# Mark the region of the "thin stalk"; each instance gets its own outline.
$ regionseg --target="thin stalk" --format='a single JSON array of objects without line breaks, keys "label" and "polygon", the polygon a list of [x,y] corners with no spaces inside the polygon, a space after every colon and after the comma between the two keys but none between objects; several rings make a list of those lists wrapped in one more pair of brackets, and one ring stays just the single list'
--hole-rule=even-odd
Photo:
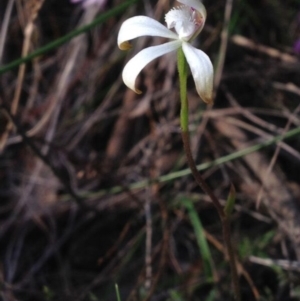
[{"label": "thin stalk", "polygon": [[190,146],[189,132],[188,127],[189,122],[188,119],[188,103],[186,86],[187,80],[187,63],[185,57],[181,48],[180,48],[178,52],[178,67],[180,83],[180,89],[181,107],[180,118],[182,133],[182,137],[184,148],[186,155],[188,164],[195,179],[197,183],[202,189],[210,198],[219,215],[222,225],[223,232],[223,236],[230,265],[233,286],[235,299],[237,301],[241,301],[240,294],[240,289],[238,276],[236,264],[231,238],[230,226],[230,222],[223,209],[218,199],[212,190],[207,184],[201,175],[198,171],[194,160],[192,154]]},{"label": "thin stalk", "polygon": [[232,282],[234,288],[235,300],[240,301],[240,289],[237,270],[236,266],[235,257],[231,240],[230,222],[225,213],[219,201],[211,189],[207,184],[201,175],[198,171],[190,149],[189,132],[182,131],[182,138],[187,159],[188,164],[197,183],[202,189],[210,198],[217,211],[222,223],[223,237],[225,244],[231,270]]}]

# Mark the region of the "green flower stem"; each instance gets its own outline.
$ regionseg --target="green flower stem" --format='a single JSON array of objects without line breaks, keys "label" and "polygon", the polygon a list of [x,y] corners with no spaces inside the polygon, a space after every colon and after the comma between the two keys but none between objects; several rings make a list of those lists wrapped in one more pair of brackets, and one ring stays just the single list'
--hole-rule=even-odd
[{"label": "green flower stem", "polygon": [[203,190],[205,192],[210,196],[221,218],[225,218],[225,214],[222,207],[212,191],[203,179],[198,171],[195,163],[193,159],[190,147],[189,130],[188,126],[189,122],[188,100],[187,97],[187,62],[181,47],[178,51],[178,67],[180,87],[181,110],[180,113],[180,121],[182,132],[182,137],[186,155],[191,170],[197,182]]},{"label": "green flower stem", "polygon": [[182,48],[180,48],[178,52],[178,68],[180,84],[180,95],[181,103],[180,120],[182,132],[182,138],[183,142],[188,164],[195,179],[197,183],[202,189],[210,198],[213,204],[216,209],[221,220],[223,232],[223,237],[226,251],[226,255],[228,256],[231,272],[234,295],[236,301],[241,301],[240,292],[240,288],[235,257],[231,240],[230,222],[226,215],[224,210],[219,201],[212,190],[207,184],[199,172],[198,173],[197,167],[193,158],[190,146],[189,132],[188,127],[189,120],[188,119],[189,114],[188,110],[187,87],[187,64]]},{"label": "green flower stem", "polygon": [[92,22],[75,30],[56,40],[38,49],[27,56],[26,57],[17,59],[0,68],[0,75],[17,67],[22,64],[30,61],[36,57],[40,56],[64,44],[73,38],[79,35],[84,33],[98,25],[103,23],[110,18],[115,16],[123,12],[126,8],[140,0],[129,0],[102,14],[98,17]]},{"label": "green flower stem", "polygon": [[178,70],[179,74],[180,92],[181,106],[180,117],[180,121],[181,127],[183,132],[188,132],[188,122],[189,124],[188,118],[189,114],[188,110],[187,91],[187,63],[182,48],[180,47],[177,54],[178,58]]}]

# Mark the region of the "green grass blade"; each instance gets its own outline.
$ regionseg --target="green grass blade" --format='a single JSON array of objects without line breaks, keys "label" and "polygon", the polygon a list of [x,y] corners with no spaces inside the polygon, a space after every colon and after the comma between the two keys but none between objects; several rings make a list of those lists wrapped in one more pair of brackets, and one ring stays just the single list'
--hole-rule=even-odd
[{"label": "green grass blade", "polygon": [[121,299],[119,289],[118,284],[115,284],[116,295],[117,297],[117,301],[121,301]]},{"label": "green grass blade", "polygon": [[[275,144],[276,143],[282,140],[298,136],[300,133],[300,127],[291,130],[282,135],[277,136],[271,139],[266,141],[244,149],[225,156],[219,158],[213,161],[197,165],[197,169],[200,171],[207,169],[211,167],[223,164],[245,156],[254,152]],[[126,186],[126,190],[132,190],[144,188],[152,184],[157,183],[169,182],[174,180],[191,174],[190,168],[185,169],[170,173],[151,180],[145,180],[134,183],[130,185]],[[102,190],[94,193],[88,192],[82,192],[80,195],[83,197],[99,197],[108,194],[116,194],[125,191],[124,187],[120,186],[115,186],[108,190]],[[69,198],[62,198],[62,200],[67,199]]]},{"label": "green grass blade", "polygon": [[169,292],[170,298],[166,300],[169,301],[185,301],[181,293],[176,290],[170,290]]},{"label": "green grass blade", "polygon": [[196,210],[192,201],[186,198],[184,198],[180,201],[187,210],[189,217],[190,220],[195,232],[196,238],[203,262],[204,269],[205,275],[210,278],[209,279],[213,280],[213,263],[211,253],[204,233],[204,229],[198,215]]},{"label": "green grass blade", "polygon": [[232,183],[231,185],[229,195],[228,195],[226,203],[224,209],[225,213],[228,218],[230,218],[232,212],[234,208],[236,197],[236,193],[235,188]]},{"label": "green grass blade", "polygon": [[98,25],[103,23],[110,18],[115,16],[123,12],[126,8],[140,0],[129,0],[102,14],[98,17],[92,22],[86,25],[74,30],[71,32],[58,39],[57,39],[38,49],[27,56],[26,57],[17,59],[0,68],[0,75],[17,67],[22,64],[30,61],[36,57],[43,55],[47,52],[59,47],[69,41],[73,38],[79,35],[84,33]]}]

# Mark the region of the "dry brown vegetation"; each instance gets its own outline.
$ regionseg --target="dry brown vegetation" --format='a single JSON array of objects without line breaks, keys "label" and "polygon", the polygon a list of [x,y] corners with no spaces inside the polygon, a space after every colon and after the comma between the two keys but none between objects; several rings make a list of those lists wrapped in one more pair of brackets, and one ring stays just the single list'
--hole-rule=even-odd
[{"label": "dry brown vegetation", "polygon": [[[130,52],[121,52],[116,45],[117,32],[123,21],[133,15],[144,14],[163,21],[163,16],[173,5],[172,0],[140,1],[87,32],[19,67],[0,75],[1,128],[0,185],[0,273],[2,300],[116,300],[114,284],[118,282],[122,300],[231,300],[229,265],[224,255],[220,221],[209,200],[186,172],[179,173],[187,168],[180,135],[178,81],[175,54],[161,57],[146,67],[138,78],[138,85],[144,94],[136,95],[123,84],[121,74],[125,62],[142,48],[163,42],[161,38],[138,38]],[[215,105],[209,109],[198,97],[191,78],[189,78],[190,128],[193,154],[198,165],[261,143],[300,126],[300,60],[291,47],[300,34],[300,2],[295,0],[247,0],[231,1],[212,0],[204,2],[209,13],[206,26],[195,44],[209,55],[215,66]],[[232,216],[232,234],[237,255],[243,300],[300,300],[300,139],[298,135],[249,154],[206,168],[202,173],[221,201],[226,200],[231,182],[237,190],[235,209]],[[126,1],[108,0],[102,10],[88,9],[84,11],[65,0],[26,1],[16,0],[9,15],[8,8],[11,1],[3,0],[0,4],[1,35],[0,40],[0,59],[2,66],[29,53],[77,28],[92,21],[96,17]],[[192,202],[204,227],[213,260],[214,278],[208,279],[192,225],[183,201]],[[7,16],[8,22],[7,30],[3,27]],[[8,110],[15,116],[8,119]]]}]

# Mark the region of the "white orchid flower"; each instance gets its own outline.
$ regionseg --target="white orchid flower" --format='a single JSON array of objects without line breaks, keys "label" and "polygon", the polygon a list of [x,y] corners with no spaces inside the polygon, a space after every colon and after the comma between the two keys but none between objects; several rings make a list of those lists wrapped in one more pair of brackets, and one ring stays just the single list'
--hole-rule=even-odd
[{"label": "white orchid flower", "polygon": [[[157,21],[147,16],[136,16],[129,19],[124,22],[121,27],[118,36],[118,45],[121,50],[127,50],[131,48],[129,40],[142,36],[158,36],[173,40],[164,44],[147,48],[142,50],[129,61],[124,68],[122,75],[124,83],[131,89],[140,95],[141,91],[135,88],[135,82],[138,75],[145,66],[153,60],[158,57],[178,49],[182,47],[183,52],[190,67],[192,75],[194,79],[197,91],[202,100],[207,103],[212,103],[213,75],[213,66],[208,56],[202,51],[193,47],[190,43],[201,31],[204,25],[206,18],[206,10],[203,4],[198,0],[177,0],[184,5],[173,8],[165,15],[166,27]],[[174,31],[169,30],[174,28]]]}]

